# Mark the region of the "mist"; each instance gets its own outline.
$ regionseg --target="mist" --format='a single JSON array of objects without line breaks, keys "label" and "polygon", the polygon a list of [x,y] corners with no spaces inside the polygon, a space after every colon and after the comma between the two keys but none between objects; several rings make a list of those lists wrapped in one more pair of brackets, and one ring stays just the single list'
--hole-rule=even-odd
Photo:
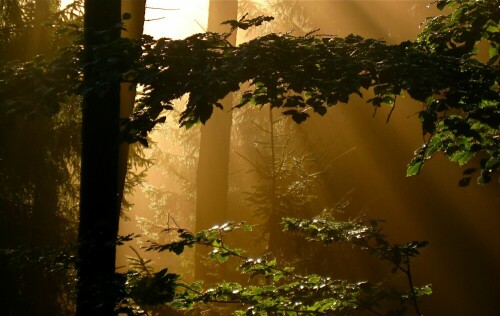
[{"label": "mist", "polygon": [[[187,128],[179,127],[179,115],[185,107],[189,94],[175,101],[173,110],[165,114],[167,120],[148,135],[148,148],[138,143],[121,147],[129,162],[122,161],[125,191],[122,204],[119,235],[130,237],[117,247],[116,271],[121,274],[141,264],[156,272],[166,268],[188,282],[203,281],[207,289],[221,281],[254,282],[236,271],[237,263],[230,261],[220,264],[209,261],[209,247],[186,248],[182,254],[146,250],[152,243],[163,244],[178,240],[178,231],[194,232],[224,225],[228,221],[252,225],[252,232],[235,232],[224,239],[234,247],[243,249],[250,258],[273,257],[281,264],[293,265],[297,273],[322,275],[338,279],[379,282],[401,286],[407,280],[390,272],[390,266],[346,245],[327,247],[282,230],[282,217],[307,218],[328,214],[339,220],[362,219],[381,220],[388,239],[395,244],[424,239],[430,243],[412,264],[413,280],[416,284],[432,284],[432,295],[420,299],[424,315],[492,315],[497,313],[500,255],[500,247],[497,242],[500,203],[499,184],[459,186],[464,168],[450,162],[442,155],[433,156],[417,176],[406,177],[406,167],[423,141],[422,128],[418,115],[423,105],[404,94],[393,107],[372,108],[366,101],[375,96],[373,90],[365,90],[362,97],[352,97],[347,104],[339,103],[322,116],[314,115],[298,125],[279,108],[249,106],[235,108],[248,86],[242,85],[241,90],[222,99],[207,123]],[[71,248],[76,241],[78,221],[81,116],[79,112],[80,98],[68,98],[65,108],[41,107],[51,115],[35,115],[31,109],[15,115],[3,109],[0,118],[0,213],[3,219],[0,225],[1,270],[0,285],[5,315],[73,315],[75,308],[74,247],[66,266],[53,267],[33,264],[32,256],[48,258],[53,255],[47,248]],[[223,33],[231,30],[220,22],[263,15],[274,16],[274,21],[246,30],[239,29],[226,39],[233,47],[265,34],[278,33],[302,36],[310,33],[343,37],[354,34],[395,44],[416,39],[425,18],[439,13],[424,1],[259,1],[242,0],[238,1],[199,1],[198,6],[182,7],[167,3],[146,3],[144,33],[156,37],[181,38],[204,31]],[[52,56],[71,39],[42,26],[42,22],[59,9],[57,1],[32,1],[36,13],[19,34],[8,38],[0,51],[0,63],[31,60],[38,54]],[[230,313],[231,309],[199,309],[183,313],[166,306],[147,310],[151,315],[222,315]],[[126,83],[121,86],[122,103],[128,102],[128,111],[120,113],[126,119],[143,92],[142,87]],[[126,27],[122,32],[122,37],[138,38],[143,30]],[[176,15],[193,19],[180,26],[170,24]],[[1,26],[7,25],[6,7],[0,7]],[[12,13],[10,24],[24,17]],[[476,157],[469,164],[478,164],[481,157]],[[189,16],[185,10],[197,10]]]}]

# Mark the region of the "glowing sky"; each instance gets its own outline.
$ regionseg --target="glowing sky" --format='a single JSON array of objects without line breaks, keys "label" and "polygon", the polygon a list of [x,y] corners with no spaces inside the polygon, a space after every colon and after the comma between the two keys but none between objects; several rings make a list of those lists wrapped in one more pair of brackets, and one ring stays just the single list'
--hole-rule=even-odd
[{"label": "glowing sky", "polygon": [[[208,0],[147,0],[146,19],[144,33],[157,37],[184,38],[194,33],[203,32],[207,25]],[[167,11],[153,8],[172,9]]]},{"label": "glowing sky", "polygon": [[[146,19],[144,29],[144,33],[157,37],[184,38],[194,33],[203,32],[206,27],[208,11],[208,0],[147,0]],[[63,7],[72,2],[72,0],[61,0],[61,6]]]}]

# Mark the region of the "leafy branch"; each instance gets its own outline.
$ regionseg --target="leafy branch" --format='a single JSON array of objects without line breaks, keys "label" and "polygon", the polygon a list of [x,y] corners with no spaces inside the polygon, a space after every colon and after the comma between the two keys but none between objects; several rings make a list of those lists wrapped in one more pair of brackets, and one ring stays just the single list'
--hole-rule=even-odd
[{"label": "leafy branch", "polygon": [[[401,315],[407,310],[407,305],[412,303],[417,315],[421,315],[417,300],[419,296],[431,294],[430,286],[415,287],[411,278],[410,260],[419,253],[418,248],[426,246],[426,242],[413,242],[403,245],[390,245],[377,226],[378,221],[337,221],[330,217],[323,216],[312,220],[284,219],[285,229],[306,235],[309,240],[319,240],[327,244],[345,242],[352,244],[382,260],[387,260],[394,265],[393,272],[402,271],[408,276],[410,291],[402,291],[387,287],[382,283],[373,284],[365,281],[352,282],[314,274],[302,275],[295,273],[292,267],[283,266],[276,260],[267,255],[260,258],[250,258],[240,249],[232,249],[224,241],[226,235],[236,230],[250,231],[252,227],[243,223],[235,223],[229,222],[195,234],[181,228],[167,228],[165,232],[176,232],[179,240],[166,244],[152,243],[146,250],[151,251],[168,251],[179,254],[187,247],[197,245],[210,247],[209,258],[222,264],[230,258],[234,258],[240,261],[238,271],[242,274],[248,276],[248,285],[232,282],[222,282],[211,288],[203,289],[200,283],[189,284],[173,276],[165,279],[166,270],[162,270],[164,281],[169,282],[170,297],[164,296],[162,303],[167,303],[176,308],[189,309],[200,303],[209,303],[228,304],[236,308],[235,315],[265,315],[269,313],[276,315],[327,315],[338,312],[367,310],[376,315],[382,315],[381,307],[383,302],[397,302],[400,306],[391,312]],[[150,282],[161,279],[157,274],[152,278],[150,274],[142,275]]]},{"label": "leafy branch", "polygon": [[[165,122],[164,111],[173,110],[173,100],[189,93],[185,110],[181,112],[179,124],[186,127],[207,122],[215,108],[222,108],[218,101],[247,82],[249,89],[243,93],[237,108],[250,104],[282,108],[284,113],[299,123],[307,119],[311,112],[324,115],[329,108],[340,103],[348,103],[352,95],[362,95],[372,88],[375,96],[367,101],[376,108],[384,104],[394,107],[395,98],[406,94],[424,106],[419,113],[425,142],[417,151],[407,170],[408,177],[419,173],[425,161],[440,151],[452,161],[463,165],[480,154],[478,183],[487,183],[500,168],[500,149],[498,145],[500,134],[500,96],[499,92],[500,70],[498,63],[500,42],[498,19],[500,15],[500,0],[441,0],[436,2],[439,9],[450,8],[452,13],[428,20],[418,41],[390,45],[382,41],[350,35],[345,38],[307,35],[295,37],[289,34],[269,34],[235,47],[227,43],[227,34],[208,33],[194,35],[182,40],[143,38],[137,42],[124,39],[96,48],[101,56],[95,63],[106,63],[110,71],[102,73],[92,89],[106,89],[106,83],[114,76],[126,74],[121,80],[143,85],[144,91],[132,116],[124,120],[123,141],[147,143],[147,135],[156,125]],[[0,68],[0,99],[6,113],[22,113],[28,115],[54,115],[67,96],[81,95],[81,78],[82,68],[81,47],[77,42],[60,56],[51,61],[39,60],[35,62],[2,64]],[[234,27],[248,27],[270,21],[269,17],[243,18],[237,21],[227,22]],[[489,59],[484,63],[476,58],[480,40],[488,44]],[[462,184],[466,185],[470,180],[474,168],[467,168]]]}]

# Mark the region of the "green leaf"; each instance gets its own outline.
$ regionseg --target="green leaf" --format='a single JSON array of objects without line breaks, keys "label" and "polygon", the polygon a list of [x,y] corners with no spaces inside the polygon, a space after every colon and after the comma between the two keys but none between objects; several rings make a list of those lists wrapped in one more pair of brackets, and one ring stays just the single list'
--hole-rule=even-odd
[{"label": "green leaf", "polygon": [[321,277],[317,275],[313,275],[309,277],[308,282],[312,284],[317,284],[321,281]]},{"label": "green leaf", "polygon": [[491,46],[490,46],[488,50],[489,54],[489,57],[492,58],[499,55],[498,48],[499,47]]},{"label": "green leaf", "polygon": [[383,97],[382,102],[391,106],[393,106],[395,102],[395,99],[391,96],[384,96],[384,99]]},{"label": "green leaf", "polygon": [[427,295],[431,295],[432,293],[432,288],[430,284],[420,287],[416,287],[415,290],[417,296]]},{"label": "green leaf", "polygon": [[418,174],[423,166],[423,160],[419,157],[415,158],[410,163],[407,168],[406,176],[409,177]]},{"label": "green leaf", "polygon": [[474,153],[466,150],[460,150],[456,152],[450,157],[450,161],[456,162],[461,166],[468,162],[474,155]]}]

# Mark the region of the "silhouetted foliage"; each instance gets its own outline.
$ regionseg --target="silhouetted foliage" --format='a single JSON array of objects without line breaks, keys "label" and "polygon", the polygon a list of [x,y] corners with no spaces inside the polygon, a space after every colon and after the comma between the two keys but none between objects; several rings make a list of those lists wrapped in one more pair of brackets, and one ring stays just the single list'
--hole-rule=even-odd
[{"label": "silhouetted foliage", "polygon": [[[258,258],[251,258],[245,255],[245,250],[231,248],[226,242],[226,235],[236,230],[252,231],[252,226],[241,223],[226,223],[201,232],[193,233],[181,228],[167,228],[166,232],[178,233],[178,241],[166,244],[151,243],[149,251],[169,251],[179,255],[187,247],[197,245],[206,246],[212,249],[208,256],[221,264],[232,258],[239,261],[238,272],[248,277],[248,283],[244,284],[223,281],[211,288],[203,288],[199,282],[188,284],[177,276],[167,273],[166,269],[154,274],[145,263],[138,259],[141,268],[129,274],[126,288],[127,298],[123,300],[125,310],[131,315],[143,315],[134,311],[146,312],[136,306],[147,307],[151,302],[141,305],[143,294],[149,291],[156,292],[150,298],[157,304],[168,304],[175,308],[190,309],[197,304],[229,304],[224,313],[232,312],[237,315],[291,315],[310,314],[317,315],[342,313],[347,314],[369,311],[379,315],[404,315],[410,308],[420,316],[418,297],[432,293],[429,286],[418,287],[413,284],[411,270],[411,259],[419,254],[419,248],[427,246],[427,242],[412,242],[402,245],[393,245],[389,243],[379,227],[379,222],[361,220],[337,221],[330,215],[326,213],[310,220],[288,218],[283,221],[285,230],[303,234],[309,241],[318,241],[326,244],[339,243],[347,243],[390,263],[392,273],[405,273],[408,279],[408,289],[395,288],[389,284],[342,280],[316,274],[304,275],[295,272],[293,267],[287,266],[268,255]],[[139,283],[144,288],[138,290]]]},{"label": "silhouetted foliage", "polygon": [[[440,150],[453,161],[463,164],[478,152],[484,154],[479,182],[488,182],[491,173],[497,170],[498,152],[494,141],[498,134],[498,93],[495,83],[498,76],[498,66],[494,64],[497,44],[494,30],[499,7],[484,1],[466,2],[458,1],[463,5],[447,18],[455,23],[469,25],[459,19],[472,18],[480,6],[483,17],[470,25],[480,36],[471,39],[476,46],[483,37],[490,42],[491,62],[482,63],[476,59],[473,51],[457,56],[433,49],[432,43],[423,39],[437,27],[432,22],[416,43],[406,42],[396,45],[389,45],[384,42],[352,35],[345,38],[308,36],[296,37],[286,34],[270,34],[233,48],[225,40],[228,34],[196,34],[184,40],[146,39],[140,70],[136,79],[146,85],[146,94],[139,104],[139,110],[130,120],[128,140],[141,140],[141,135],[163,119],[158,118],[162,110],[170,108],[168,101],[189,92],[190,98],[180,120],[181,125],[187,126],[208,120],[214,107],[220,107],[217,101],[230,92],[237,91],[240,83],[250,82],[253,88],[243,94],[239,107],[252,103],[261,106],[281,107],[297,122],[302,122],[313,112],[324,115],[329,107],[341,102],[346,104],[352,94],[362,95],[364,89],[373,88],[376,96],[368,101],[377,108],[383,104],[395,107],[397,98],[405,92],[414,99],[423,103],[424,107],[420,114],[426,142],[409,166],[407,175],[417,174],[425,160]],[[454,109],[460,110],[463,114],[448,112]],[[454,2],[440,2],[440,6]],[[483,6],[488,6],[489,11],[483,11]],[[459,12],[469,12],[465,16]]]},{"label": "silhouetted foliage", "polygon": [[[476,43],[484,37],[490,45],[491,60],[485,64],[478,61],[473,50],[459,56],[434,49],[431,43],[442,39],[427,36],[440,26],[432,21],[417,43],[405,42],[398,45],[389,45],[380,40],[366,39],[352,35],[345,38],[305,36],[297,37],[287,34],[269,34],[234,48],[225,41],[229,34],[197,34],[182,40],[160,39],[156,41],[146,35],[140,45],[125,40],[116,43],[125,54],[113,59],[113,65],[123,69],[133,69],[133,73],[127,75],[127,79],[144,85],[145,89],[136,111],[126,123],[125,139],[130,142],[140,141],[146,145],[146,135],[155,125],[164,121],[161,112],[172,108],[170,101],[190,92],[190,97],[180,119],[181,125],[187,126],[208,120],[214,107],[221,107],[217,102],[230,92],[237,91],[240,83],[251,82],[252,89],[243,94],[239,107],[250,103],[280,107],[298,123],[308,118],[311,111],[323,115],[328,108],[340,102],[348,102],[351,94],[361,95],[364,89],[373,88],[376,96],[369,101],[375,108],[385,104],[394,107],[398,97],[405,91],[414,99],[423,103],[425,107],[420,113],[426,144],[417,154],[408,169],[408,176],[417,173],[426,159],[441,150],[453,161],[464,163],[477,153],[485,154],[480,182],[486,182],[497,168],[498,152],[495,145],[498,123],[498,92],[495,85],[499,67],[494,63],[496,54],[495,16],[499,10],[496,1],[440,1],[440,6],[460,4],[450,16],[431,20],[440,21],[447,19],[458,25],[469,25],[476,35],[467,40]],[[18,76],[10,74],[11,80],[29,80],[27,74]],[[483,12],[478,20],[474,19],[479,9]],[[54,98],[66,91],[53,91]],[[44,95],[42,90],[33,97]],[[142,53],[138,55],[137,49],[142,49]]]}]

